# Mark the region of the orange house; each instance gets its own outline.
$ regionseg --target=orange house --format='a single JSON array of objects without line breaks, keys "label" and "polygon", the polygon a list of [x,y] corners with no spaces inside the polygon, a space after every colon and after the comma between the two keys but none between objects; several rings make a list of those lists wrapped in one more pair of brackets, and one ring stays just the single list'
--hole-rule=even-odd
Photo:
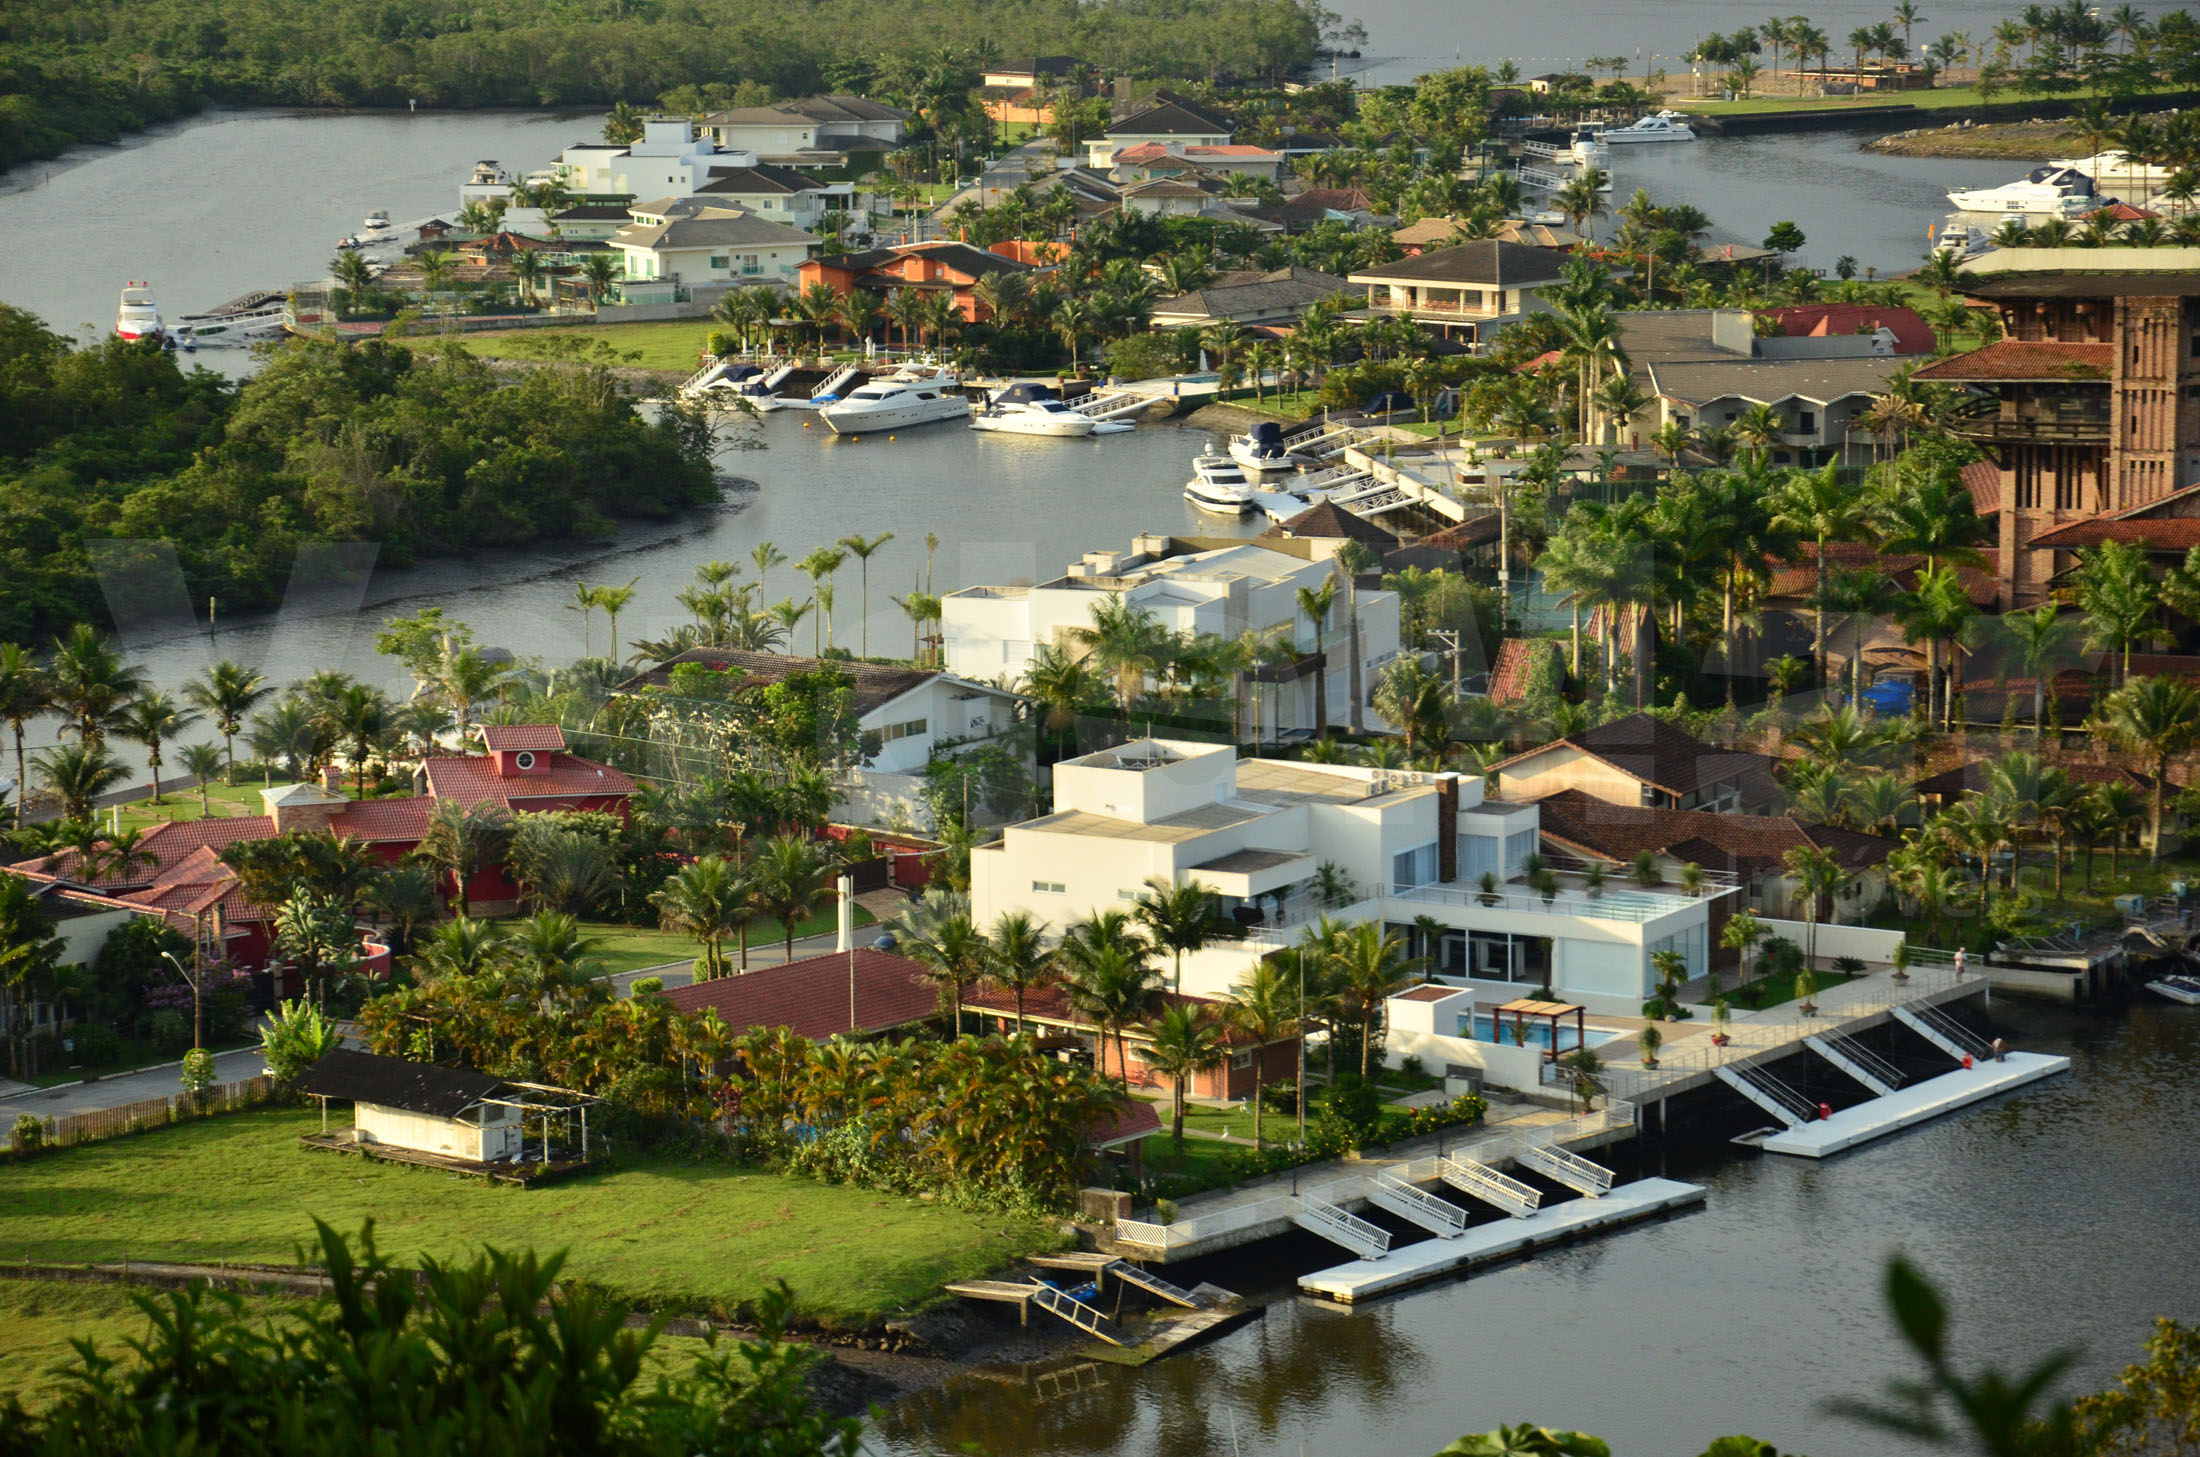
[{"label": "orange house", "polygon": [[991,315],[973,291],[980,280],[993,273],[1038,271],[1036,265],[1021,255],[1036,245],[1022,242],[1003,242],[991,250],[956,241],[933,241],[807,259],[796,271],[801,289],[822,281],[843,297],[859,288],[886,295],[907,288],[949,291],[965,321],[982,322]]}]

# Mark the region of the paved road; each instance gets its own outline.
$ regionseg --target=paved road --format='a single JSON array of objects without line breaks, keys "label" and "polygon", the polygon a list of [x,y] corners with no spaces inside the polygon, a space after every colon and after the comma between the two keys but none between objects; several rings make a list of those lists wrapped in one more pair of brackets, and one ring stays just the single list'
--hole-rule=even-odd
[{"label": "paved road", "polygon": [[[0,1092],[0,1118],[10,1122],[25,1111],[51,1117],[81,1114],[169,1095],[181,1092],[180,1067],[173,1065],[58,1088],[17,1092]],[[239,1081],[260,1075],[263,1066],[259,1051],[255,1048],[220,1054],[215,1058],[218,1081]]]}]

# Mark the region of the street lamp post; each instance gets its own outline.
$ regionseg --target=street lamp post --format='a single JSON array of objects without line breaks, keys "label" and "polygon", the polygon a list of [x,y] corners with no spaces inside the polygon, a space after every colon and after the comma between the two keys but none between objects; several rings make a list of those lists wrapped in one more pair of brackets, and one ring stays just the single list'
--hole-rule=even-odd
[{"label": "street lamp post", "polygon": [[[173,966],[192,991],[193,1001],[193,1026],[194,1050],[203,1049],[203,1024],[201,987],[203,979],[202,975],[185,969],[181,962],[171,953],[164,950],[158,953]],[[194,964],[198,960],[196,947],[194,953]]]}]

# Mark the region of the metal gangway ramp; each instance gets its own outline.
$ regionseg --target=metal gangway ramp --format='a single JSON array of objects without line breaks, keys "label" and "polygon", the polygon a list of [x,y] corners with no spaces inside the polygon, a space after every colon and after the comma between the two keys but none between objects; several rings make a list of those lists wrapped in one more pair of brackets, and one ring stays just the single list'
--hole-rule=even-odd
[{"label": "metal gangway ramp", "polygon": [[1100,421],[1105,421],[1144,411],[1156,403],[1153,396],[1140,392],[1116,389],[1095,391],[1069,404],[1068,409]]},{"label": "metal gangway ramp", "polygon": [[1837,1031],[1806,1037],[1804,1044],[1838,1069],[1866,1087],[1876,1096],[1886,1097],[1902,1085],[1905,1076],[1897,1068],[1852,1038]]},{"label": "metal gangway ramp", "polygon": [[861,372],[856,365],[850,363],[836,371],[814,389],[809,398],[815,400],[829,394],[835,395],[852,380],[858,378]]},{"label": "metal gangway ramp", "polygon": [[1118,1259],[1103,1267],[1100,1274],[1112,1275],[1121,1282],[1183,1307],[1194,1309],[1203,1308],[1204,1303],[1193,1293],[1126,1261]]},{"label": "metal gangway ramp", "polygon": [[1437,1195],[1421,1189],[1385,1170],[1376,1174],[1368,1183],[1368,1197],[1370,1202],[1443,1238],[1457,1238],[1468,1226],[1468,1212]]},{"label": "metal gangway ramp", "polygon": [[1590,1198],[1597,1198],[1608,1192],[1614,1183],[1614,1174],[1602,1166],[1555,1145],[1525,1145],[1515,1155],[1518,1162]]},{"label": "metal gangway ramp", "polygon": [[1912,1005],[1897,1005],[1891,1009],[1893,1016],[1959,1063],[1967,1059],[1980,1060],[1994,1055],[1991,1045],[1935,1006],[1923,1002]]},{"label": "metal gangway ramp", "polygon": [[1124,1344],[1113,1325],[1096,1309],[1052,1287],[1041,1284],[1037,1286],[1032,1298],[1035,1305],[1082,1330],[1112,1344],[1120,1346]]},{"label": "metal gangway ramp", "polygon": [[1541,1197],[1540,1190],[1506,1175],[1493,1167],[1473,1160],[1445,1158],[1438,1162],[1439,1177],[1453,1188],[1502,1210],[1514,1218],[1526,1218],[1537,1212]]},{"label": "metal gangway ramp", "polygon": [[1335,1243],[1366,1259],[1378,1258],[1388,1252],[1391,1238],[1389,1232],[1352,1214],[1333,1204],[1309,1198],[1299,1198],[1292,1216],[1294,1223]]},{"label": "metal gangway ramp", "polygon": [[1817,1108],[1791,1087],[1764,1069],[1748,1062],[1738,1062],[1713,1068],[1715,1076],[1791,1129],[1817,1117]]}]

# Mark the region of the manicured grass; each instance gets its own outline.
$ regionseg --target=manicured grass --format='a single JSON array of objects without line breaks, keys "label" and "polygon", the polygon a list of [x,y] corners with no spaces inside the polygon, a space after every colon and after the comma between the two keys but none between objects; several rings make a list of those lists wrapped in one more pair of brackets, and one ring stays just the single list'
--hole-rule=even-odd
[{"label": "manicured grass", "polygon": [[[603,922],[583,922],[583,931],[603,941],[597,954],[608,972],[615,974],[677,962],[692,962],[704,953],[700,942],[682,933]],[[749,943],[752,955],[763,950],[773,962],[783,943],[779,922],[764,918],[750,927]],[[836,928],[836,913],[829,908],[796,925],[797,939],[824,934]],[[855,908],[854,923],[859,927],[874,924],[875,918],[860,905]],[[738,962],[738,946],[729,940],[725,955]]]},{"label": "manicured grass", "polygon": [[[257,778],[242,778],[235,787],[217,783],[207,786],[207,809],[203,815],[198,788],[164,788],[161,803],[141,800],[120,807],[121,827],[144,829],[163,821],[195,821],[205,817],[245,817],[261,815],[263,783]],[[163,784],[175,771],[174,764],[163,765]],[[99,812],[101,824],[107,823],[108,811]],[[278,781],[275,787],[281,787],[289,781]]]},{"label": "manicured grass", "polygon": [[[1718,99],[1687,98],[1669,102],[1674,109],[1714,116],[1747,114],[1791,110],[1867,110],[1905,104],[1927,110],[1961,109],[1979,106],[2079,101],[2111,93],[2086,89],[2060,91],[2051,96],[2032,96],[2006,87],[1983,99],[1973,86],[1884,93],[1869,93],[1853,97],[1775,97],[1755,96],[1729,103]],[[2163,85],[2143,89],[2138,94],[2167,97],[2188,93],[2191,88],[2179,85]]]},{"label": "manicured grass", "polygon": [[[1779,973],[1753,979],[1749,985],[1758,993],[1754,1000],[1737,998],[1732,987],[1724,988],[1732,1006],[1744,1010],[1769,1008],[1795,1000],[1794,973]],[[1854,978],[1840,973],[1822,969],[1815,972],[1819,995]]]},{"label": "manicured grass", "polygon": [[612,356],[603,362],[633,367],[686,374],[696,369],[710,333],[723,327],[705,319],[579,326],[573,329],[549,328],[492,331],[452,336],[467,351],[486,358],[546,359],[577,346],[589,359],[606,350]]},{"label": "manicured grass", "polygon": [[316,1217],[350,1232],[372,1217],[381,1250],[400,1262],[426,1254],[455,1259],[483,1247],[569,1251],[566,1275],[638,1306],[732,1317],[780,1279],[794,1289],[801,1314],[824,1324],[852,1327],[930,1302],[943,1281],[979,1276],[1024,1253],[1063,1243],[1052,1221],[1004,1214],[977,1214],[857,1188],[821,1184],[760,1170],[652,1156],[541,1188],[519,1189],[301,1148],[296,1139],[321,1125],[318,1112],[276,1107],[236,1114],[54,1153],[0,1172],[0,1246],[10,1257],[57,1263],[151,1260],[294,1263]]}]

